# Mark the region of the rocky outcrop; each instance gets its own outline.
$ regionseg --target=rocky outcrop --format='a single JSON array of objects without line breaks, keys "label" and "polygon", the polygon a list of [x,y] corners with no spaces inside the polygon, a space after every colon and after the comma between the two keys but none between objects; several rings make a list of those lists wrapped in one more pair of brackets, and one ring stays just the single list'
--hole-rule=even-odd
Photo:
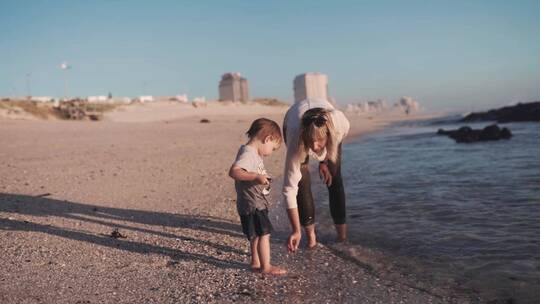
[{"label": "rocky outcrop", "polygon": [[[96,121],[102,119],[102,115],[103,107],[98,104],[90,104],[86,101],[81,99],[74,99],[67,101],[62,101],[59,106],[55,109],[59,114],[61,118],[71,120],[82,120],[87,119]],[[101,111],[99,110],[101,107]]]},{"label": "rocky outcrop", "polygon": [[472,113],[468,115],[462,119],[463,122],[484,121],[496,121],[500,123],[512,122],[533,121],[540,121],[540,100],[535,102],[525,103],[520,103],[514,106],[510,106],[488,111],[486,112]]},{"label": "rocky outcrop", "polygon": [[495,124],[486,127],[480,130],[475,130],[467,126],[462,127],[456,130],[449,130],[439,129],[437,134],[442,135],[446,135],[453,139],[459,143],[470,143],[480,141],[487,141],[505,139],[510,139],[512,135],[508,128],[501,128]]}]

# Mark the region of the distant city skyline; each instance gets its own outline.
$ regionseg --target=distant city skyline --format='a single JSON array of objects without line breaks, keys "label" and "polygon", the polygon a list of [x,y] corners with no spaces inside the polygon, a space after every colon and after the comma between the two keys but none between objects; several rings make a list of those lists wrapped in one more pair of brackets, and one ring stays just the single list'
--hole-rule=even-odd
[{"label": "distant city skyline", "polygon": [[303,1],[274,1],[261,3],[254,1],[200,1],[196,2],[168,1],[37,1],[27,2],[0,0],[0,97],[25,96],[29,90],[33,96],[63,96],[66,85],[69,96],[107,95],[110,91],[113,96],[168,95],[188,94],[189,98],[204,96],[208,99],[218,99],[218,86],[222,74],[229,72],[240,72],[249,82],[249,93],[252,98],[267,97],[293,102],[293,80],[299,73],[320,72],[328,75],[329,93],[341,105],[359,101],[386,99],[391,105],[403,96],[410,96],[429,109],[465,111],[486,109],[512,103],[540,100],[540,21],[536,14],[540,11],[540,2],[534,1],[406,1],[332,1],[325,2]]}]

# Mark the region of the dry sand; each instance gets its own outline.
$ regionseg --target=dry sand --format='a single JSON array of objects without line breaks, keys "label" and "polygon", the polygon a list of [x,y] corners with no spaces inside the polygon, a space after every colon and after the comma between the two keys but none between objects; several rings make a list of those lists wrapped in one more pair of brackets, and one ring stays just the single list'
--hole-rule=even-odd
[{"label": "dry sand", "polygon": [[[255,117],[266,116],[281,123],[286,107],[209,105],[205,108],[163,104],[128,106],[107,115],[105,121],[96,122],[0,120],[0,250],[2,257],[0,269],[0,303],[204,303],[251,302],[374,303],[462,303],[469,300],[437,288],[419,288],[395,275],[393,280],[383,278],[360,262],[345,258],[326,245],[315,250],[289,254],[285,251],[283,234],[277,233],[272,240],[272,255],[274,262],[288,269],[289,275],[282,277],[267,277],[247,271],[248,244],[242,234],[236,212],[233,182],[226,174],[240,144],[245,142],[244,132]],[[400,117],[380,118],[352,117],[353,134],[372,131]],[[285,148],[265,160],[268,170],[277,177],[282,173]],[[109,235],[115,228],[124,238],[113,238]],[[276,222],[278,232],[288,228]],[[285,218],[285,210],[273,210],[278,214]],[[199,123],[202,118],[210,119],[210,123]]]}]

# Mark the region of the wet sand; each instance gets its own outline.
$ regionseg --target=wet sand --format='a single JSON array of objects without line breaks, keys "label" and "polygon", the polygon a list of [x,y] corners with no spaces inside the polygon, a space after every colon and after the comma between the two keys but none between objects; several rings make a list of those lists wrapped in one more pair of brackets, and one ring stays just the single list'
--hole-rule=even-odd
[{"label": "wet sand", "polygon": [[[475,301],[439,286],[416,286],[399,273],[384,277],[360,260],[353,260],[324,244],[314,250],[288,254],[284,246],[286,226],[276,222],[278,232],[272,239],[272,258],[275,263],[286,268],[290,273],[283,277],[268,277],[248,271],[248,244],[241,232],[235,207],[233,182],[226,174],[240,144],[245,142],[244,134],[253,119],[264,115],[281,123],[286,107],[240,106],[231,107],[183,108],[181,113],[169,105],[125,107],[107,116],[105,121],[96,122],[0,120],[0,249],[3,261],[0,267],[0,303],[226,303],[230,302],[395,303],[466,303]],[[350,117],[354,136],[373,131],[403,117]],[[265,160],[268,171],[277,178],[283,172],[284,148]],[[199,123],[202,118],[210,119],[210,123]],[[273,210],[282,213],[281,219],[285,218],[285,210]],[[117,229],[116,238],[110,236]]]}]

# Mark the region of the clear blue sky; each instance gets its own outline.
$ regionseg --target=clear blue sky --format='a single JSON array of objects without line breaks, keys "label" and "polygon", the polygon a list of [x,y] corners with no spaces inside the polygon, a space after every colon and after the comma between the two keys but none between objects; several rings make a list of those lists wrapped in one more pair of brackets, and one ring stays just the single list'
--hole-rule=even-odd
[{"label": "clear blue sky", "polygon": [[113,94],[119,96],[188,94],[190,98],[201,96],[216,98],[219,79],[224,72],[239,71],[248,78],[251,97],[275,97],[288,101],[292,100],[292,80],[299,72],[318,71],[328,74],[330,92],[340,104],[382,98],[394,103],[400,96],[411,96],[430,109],[476,110],[518,101],[540,101],[540,1],[232,1],[0,1],[0,96],[22,96],[26,94],[28,78],[32,95],[63,96],[63,74],[59,67],[64,59],[73,66],[67,73],[69,94],[80,96]]}]

